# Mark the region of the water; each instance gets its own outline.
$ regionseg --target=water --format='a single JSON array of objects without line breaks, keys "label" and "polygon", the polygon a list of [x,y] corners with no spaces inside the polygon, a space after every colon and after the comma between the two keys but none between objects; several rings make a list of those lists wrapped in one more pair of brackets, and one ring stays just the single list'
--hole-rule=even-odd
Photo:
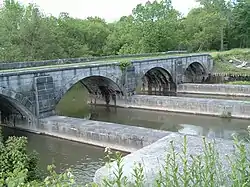
[{"label": "water", "polygon": [[104,149],[84,144],[69,141],[51,137],[47,136],[34,134],[9,128],[3,127],[3,133],[5,137],[10,135],[21,136],[26,136],[28,139],[28,145],[27,147],[29,152],[36,150],[39,154],[40,161],[39,165],[45,175],[47,170],[47,166],[53,163],[57,166],[56,171],[61,172],[68,168],[71,168],[73,173],[76,178],[76,182],[83,185],[92,181],[95,171],[99,168],[104,165]]},{"label": "water", "polygon": [[249,120],[244,120],[223,118],[204,116],[184,114],[170,113],[153,111],[145,110],[131,109],[123,108],[103,107],[100,106],[95,108],[92,112],[90,119],[95,120],[110,122],[119,123],[128,125],[139,126],[143,127],[163,130],[182,133],[187,134],[191,134],[200,135],[208,137],[214,137],[228,139],[232,139],[232,135],[236,133],[242,137],[248,136],[247,128],[249,125]]}]

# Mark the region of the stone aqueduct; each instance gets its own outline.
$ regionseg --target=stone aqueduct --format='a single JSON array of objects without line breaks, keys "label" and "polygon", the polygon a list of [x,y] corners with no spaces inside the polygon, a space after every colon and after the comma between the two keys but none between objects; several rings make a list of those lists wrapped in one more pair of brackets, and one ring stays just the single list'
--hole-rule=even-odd
[{"label": "stone aqueduct", "polygon": [[206,79],[213,68],[213,62],[211,56],[207,54],[200,54],[196,55],[189,55],[177,57],[170,57],[162,59],[153,59],[132,61],[132,66],[122,71],[118,62],[93,64],[89,65],[82,65],[72,64],[71,66],[63,67],[54,66],[47,68],[26,69],[26,68],[0,71],[0,110],[5,114],[1,116],[3,122],[3,116],[9,116],[13,114],[17,115],[28,120],[32,123],[37,123],[37,119],[49,116],[54,114],[55,106],[69,89],[75,84],[79,82],[86,87],[89,92],[92,96],[104,98],[109,104],[110,98],[123,97],[135,94],[138,87],[143,91],[149,94],[172,95],[176,92],[176,86],[181,83],[190,82],[201,82]]}]

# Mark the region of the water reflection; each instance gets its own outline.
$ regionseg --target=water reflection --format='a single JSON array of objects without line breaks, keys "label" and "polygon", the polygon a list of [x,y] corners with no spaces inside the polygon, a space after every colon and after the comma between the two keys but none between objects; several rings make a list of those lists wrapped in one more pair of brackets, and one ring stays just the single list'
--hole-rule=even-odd
[{"label": "water reflection", "polygon": [[214,137],[228,139],[232,139],[232,134],[239,134],[242,136],[248,136],[247,129],[249,124],[249,120],[230,119],[214,117],[194,115],[184,114],[180,114],[154,111],[133,109],[121,108],[116,109],[111,107],[110,106],[108,111],[105,106],[98,106],[92,112],[90,119],[95,120],[111,122],[138,126],[163,130],[167,131],[178,132],[186,134],[199,135],[214,138]]}]

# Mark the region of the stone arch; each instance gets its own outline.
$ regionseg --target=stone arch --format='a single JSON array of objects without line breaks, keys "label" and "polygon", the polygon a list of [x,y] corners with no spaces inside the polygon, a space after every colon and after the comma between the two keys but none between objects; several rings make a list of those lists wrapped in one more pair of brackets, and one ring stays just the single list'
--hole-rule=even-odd
[{"label": "stone arch", "polygon": [[33,106],[30,100],[22,94],[21,93],[17,93],[14,91],[9,89],[3,88],[5,87],[0,87],[0,103],[1,117],[1,121],[2,123],[4,118],[7,118],[10,122],[12,117],[14,121],[15,120],[19,120],[19,122],[21,122],[20,120],[22,120],[23,123],[37,123],[37,119],[34,114],[34,111]]},{"label": "stone arch", "polygon": [[92,75],[89,76],[77,76],[72,79],[65,84],[56,95],[56,104],[58,104],[61,99],[73,86],[74,85],[80,82],[88,91],[92,97],[93,96],[95,99],[101,97],[105,99],[107,103],[108,104],[109,104],[110,98],[114,99],[115,96],[115,99],[118,94],[119,96],[124,94],[123,90],[119,85],[119,80],[112,76]]},{"label": "stone arch", "polygon": [[176,84],[170,72],[167,70],[161,67],[156,67],[149,69],[144,75],[142,78],[142,87],[141,92],[145,94],[152,95],[175,95],[176,91]]},{"label": "stone arch", "polygon": [[184,72],[184,81],[182,82],[187,83],[199,83],[204,82],[207,77],[208,74],[206,69],[203,65],[202,63],[195,61],[191,63],[186,67],[186,68]]}]

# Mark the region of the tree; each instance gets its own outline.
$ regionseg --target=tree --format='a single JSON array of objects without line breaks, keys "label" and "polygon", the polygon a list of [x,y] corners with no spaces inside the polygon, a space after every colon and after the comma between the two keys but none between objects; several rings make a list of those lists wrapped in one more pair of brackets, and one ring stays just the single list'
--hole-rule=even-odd
[{"label": "tree", "polygon": [[229,21],[230,11],[229,6],[230,8],[230,3],[228,3],[224,0],[197,0],[203,8],[206,13],[208,16],[212,16],[214,18],[213,22],[218,30],[220,38],[220,50],[223,50],[224,48],[224,38],[225,30],[228,25]]},{"label": "tree", "polygon": [[237,0],[234,2],[234,6],[232,12],[231,25],[230,29],[231,43],[232,47],[238,47],[242,48],[246,47],[246,48],[250,47],[250,2],[249,0]]}]

